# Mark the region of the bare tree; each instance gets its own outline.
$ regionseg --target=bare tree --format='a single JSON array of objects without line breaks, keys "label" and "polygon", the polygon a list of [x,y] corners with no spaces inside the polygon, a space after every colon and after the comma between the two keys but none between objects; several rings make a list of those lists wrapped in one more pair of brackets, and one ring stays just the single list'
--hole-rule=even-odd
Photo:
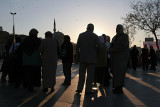
[{"label": "bare tree", "polygon": [[129,39],[129,45],[131,48],[131,46],[135,39],[134,35],[136,34],[136,27],[134,26],[128,25],[128,23],[124,23],[123,25],[124,27],[124,31],[127,35],[128,33]]},{"label": "bare tree", "polygon": [[134,26],[141,30],[143,30],[147,32],[149,32],[153,34],[156,40],[157,49],[159,50],[157,35],[157,33],[160,28],[160,0],[145,0],[147,1],[142,2],[144,1],[139,1],[135,3],[136,2],[131,2],[131,7],[133,10],[133,11],[127,14],[125,18],[123,18],[125,22],[126,23],[131,26]]}]

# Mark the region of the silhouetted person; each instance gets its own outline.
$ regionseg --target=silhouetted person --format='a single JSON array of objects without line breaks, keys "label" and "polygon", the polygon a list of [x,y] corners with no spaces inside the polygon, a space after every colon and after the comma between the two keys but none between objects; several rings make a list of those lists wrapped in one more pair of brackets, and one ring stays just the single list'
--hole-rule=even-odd
[{"label": "silhouetted person", "polygon": [[[87,31],[80,34],[77,41],[76,51],[77,59],[80,63],[79,72],[79,79],[77,88],[76,92],[79,93],[81,93],[83,89],[84,85],[85,79],[86,78],[86,85],[85,94],[92,94],[94,93],[92,89],[92,84],[94,79],[95,67],[97,59],[97,47],[100,43],[99,42],[98,36],[94,33],[93,34],[94,29],[94,25],[92,24],[88,24],[87,29]],[[87,73],[87,77],[84,76],[86,76],[86,71]]]},{"label": "silhouetted person", "polygon": [[49,31],[48,30],[45,34],[45,39],[42,40],[40,49],[42,54],[42,78],[43,90],[44,92],[48,91],[48,88],[51,88],[51,91],[54,91],[54,87],[56,83],[56,71],[57,67],[58,53],[57,55],[58,47],[57,49],[58,45],[58,42],[54,36],[53,38],[53,34]]},{"label": "silhouetted person", "polygon": [[148,70],[149,56],[149,51],[146,44],[145,44],[143,49],[142,47],[142,51],[141,56],[142,60],[143,70]]},{"label": "silhouetted person", "polygon": [[101,47],[98,52],[97,59],[96,67],[95,72],[95,76],[94,83],[96,86],[96,83],[100,83],[100,87],[103,87],[104,81],[105,76],[104,78],[104,76],[107,69],[107,47],[105,45],[104,41],[104,37],[103,36],[99,36],[99,40],[101,45]]},{"label": "silhouetted person", "polygon": [[65,78],[64,83],[61,85],[64,85],[69,86],[71,83],[71,69],[73,61],[73,46],[71,42],[70,41],[70,37],[67,35],[64,36],[64,41],[62,45],[61,46],[61,54],[62,52],[61,56],[63,67],[63,71]]},{"label": "silhouetted person", "polygon": [[129,55],[129,39],[128,35],[123,32],[123,26],[119,24],[118,24],[116,28],[116,32],[117,34],[113,37],[110,48],[111,60],[111,72],[113,76],[113,87],[114,89],[112,90],[114,94],[119,94],[123,93],[122,87],[126,86],[125,85],[125,74],[127,71],[127,66]]},{"label": "silhouetted person", "polygon": [[18,52],[17,52],[19,47],[21,43],[21,38],[20,37],[16,37],[15,43],[12,45],[9,51],[10,56],[14,57],[12,59],[12,60],[10,68],[11,68],[10,75],[12,75],[12,80],[15,84],[16,89],[18,86],[19,88],[19,86],[22,81],[22,77],[23,79],[22,74],[22,66],[21,62],[22,64],[21,58],[22,58]]},{"label": "silhouetted person", "polygon": [[154,48],[153,50],[153,46],[150,46],[150,52],[149,50],[150,58],[151,66],[150,70],[156,70],[156,66],[155,68],[156,64],[156,54]]},{"label": "silhouetted person", "polygon": [[106,71],[104,75],[104,84],[102,85],[107,86],[109,86],[110,82],[109,81],[111,78],[110,71],[111,67],[110,54],[109,50],[110,46],[110,36],[108,36],[104,34],[102,36],[104,37],[105,41],[105,45],[107,49],[107,66]]},{"label": "silhouetted person", "polygon": [[136,67],[137,65],[139,52],[135,44],[131,49],[130,53],[131,57],[132,66],[133,70],[136,70]]},{"label": "silhouetted person", "polygon": [[40,54],[39,49],[41,42],[41,40],[37,37],[38,35],[38,31],[35,29],[31,29],[29,33],[29,36],[25,37],[22,43],[20,44],[23,45],[19,47],[21,47],[23,51],[23,55],[22,64],[24,72],[24,87],[28,87],[28,91],[33,91],[34,87],[35,86],[39,86],[37,87],[41,86],[41,64],[42,66],[41,58]]},{"label": "silhouetted person", "polygon": [[3,63],[1,67],[2,74],[1,77],[1,82],[6,82],[6,81],[7,74],[10,82],[10,76],[8,75],[10,70],[11,69],[7,66],[11,65],[8,63],[9,59],[9,52],[10,48],[13,43],[13,39],[11,38],[9,38],[6,45],[5,46],[5,53]]}]

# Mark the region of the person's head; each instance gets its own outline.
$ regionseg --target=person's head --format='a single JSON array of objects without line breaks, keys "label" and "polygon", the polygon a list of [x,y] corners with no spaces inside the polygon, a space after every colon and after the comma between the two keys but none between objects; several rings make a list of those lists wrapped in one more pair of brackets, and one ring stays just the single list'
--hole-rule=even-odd
[{"label": "person's head", "polygon": [[87,25],[87,31],[92,31],[93,33],[94,29],[94,25],[90,23],[90,24]]},{"label": "person's head", "polygon": [[144,48],[147,48],[147,44],[144,44]]},{"label": "person's head", "polygon": [[136,45],[132,46],[135,48],[136,48]]},{"label": "person's head", "polygon": [[21,38],[20,37],[16,37],[16,43],[21,43]]},{"label": "person's head", "polygon": [[70,38],[69,35],[64,35],[64,42],[70,42]]},{"label": "person's head", "polygon": [[48,30],[45,34],[45,38],[53,38],[53,34],[49,31]]},{"label": "person's head", "polygon": [[106,41],[109,42],[110,42],[110,36],[106,36]]},{"label": "person's head", "polygon": [[36,37],[38,36],[38,31],[34,28],[30,30],[29,35],[29,36]]},{"label": "person's head", "polygon": [[104,37],[104,42],[106,42],[106,35],[104,34],[102,34],[103,39]]},{"label": "person's head", "polygon": [[118,24],[116,28],[116,33],[119,34],[123,33],[123,28],[124,30],[123,25],[119,24]]},{"label": "person's head", "polygon": [[153,46],[150,46],[150,49],[153,49]]},{"label": "person's head", "polygon": [[104,38],[104,42],[110,42],[110,36],[103,34],[102,35]]}]

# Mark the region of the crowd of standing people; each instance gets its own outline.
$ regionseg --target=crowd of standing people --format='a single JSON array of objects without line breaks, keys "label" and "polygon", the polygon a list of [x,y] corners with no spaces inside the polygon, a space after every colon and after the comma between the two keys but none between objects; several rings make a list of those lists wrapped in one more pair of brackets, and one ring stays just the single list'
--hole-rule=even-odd
[{"label": "crowd of standing people", "polygon": [[[64,77],[65,77],[64,81],[62,85],[67,86],[71,86],[71,71],[73,60],[73,46],[70,39],[70,35],[65,35],[63,42],[61,46],[59,45],[58,41],[50,31],[45,32],[45,38],[43,39],[38,38],[38,31],[34,28],[29,31],[29,35],[22,40],[17,36],[15,43],[13,39],[9,39],[6,48],[6,53],[1,70],[2,71],[1,82],[6,82],[6,78],[8,74],[9,79],[9,83],[15,84],[15,87],[18,88],[22,84],[24,88],[31,92],[35,89],[33,88],[42,86],[43,87],[42,91],[46,92],[50,89],[52,91],[56,90],[54,88],[56,84],[56,75],[57,63],[58,59],[62,59]],[[120,23],[116,27],[116,34],[110,43],[110,37],[104,34],[100,36],[94,33],[94,25],[90,23],[87,26],[87,30],[79,35],[76,46],[76,63],[79,63],[79,78],[76,92],[79,94],[82,93],[85,84],[85,93],[86,95],[94,93],[93,87],[97,87],[97,83],[99,83],[101,87],[110,86],[110,81],[112,78],[113,88],[112,92],[115,94],[123,94],[123,88],[125,85],[125,75],[127,71],[127,67],[130,59],[131,61],[133,70],[135,70],[138,62],[138,57],[140,53],[135,44],[133,48],[129,49],[129,39],[128,35],[123,32],[124,28]],[[143,70],[148,70],[149,63],[151,63],[151,70],[156,70],[155,66],[156,66],[156,55],[155,51],[151,45],[149,50],[145,44],[141,54]]]},{"label": "crowd of standing people", "polygon": [[140,50],[139,51],[135,44],[130,50],[130,58],[133,71],[134,70],[136,70],[136,67],[141,65],[142,63],[142,68],[144,71],[153,70],[155,71],[156,69],[157,64],[158,60],[158,55],[153,47],[154,46],[150,46],[149,49],[146,43],[144,46],[145,47]]}]

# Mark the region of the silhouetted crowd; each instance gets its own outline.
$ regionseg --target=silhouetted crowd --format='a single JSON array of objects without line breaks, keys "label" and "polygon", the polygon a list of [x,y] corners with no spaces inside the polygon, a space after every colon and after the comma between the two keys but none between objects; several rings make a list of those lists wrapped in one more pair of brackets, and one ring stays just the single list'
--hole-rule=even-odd
[{"label": "silhouetted crowd", "polygon": [[158,50],[156,52],[155,49],[154,50],[153,46],[150,46],[148,50],[148,48],[146,44],[145,43],[144,48],[138,50],[135,44],[130,50],[130,58],[133,71],[134,69],[135,71],[137,66],[141,66],[142,63],[142,67],[144,71],[153,70],[154,70],[155,72],[158,61],[159,57],[158,59],[159,55]]},{"label": "silhouetted crowd", "polygon": [[[93,87],[106,87],[110,85],[110,80],[112,80],[113,88],[112,92],[115,94],[123,94],[123,88],[125,85],[125,75],[127,71],[127,67],[131,64],[134,71],[138,65],[139,61],[142,62],[143,70],[148,70],[150,64],[150,70],[156,70],[157,61],[156,52],[151,45],[149,50],[145,44],[141,51],[137,49],[136,45],[129,49],[129,39],[128,35],[123,32],[124,27],[120,24],[117,25],[116,30],[116,34],[110,43],[110,36],[103,34],[101,36],[97,36],[94,32],[94,25],[90,23],[87,26],[87,30],[79,35],[76,46],[76,54],[75,56],[76,62],[74,63],[79,64],[79,79],[76,92],[78,94],[82,93],[85,84],[85,94],[88,95],[94,93]],[[67,86],[71,86],[71,70],[74,58],[73,57],[73,46],[70,40],[70,35],[64,35],[63,42],[60,46],[59,42],[49,30],[45,34],[45,38],[43,39],[38,38],[38,31],[34,28],[29,31],[29,35],[22,40],[19,36],[15,39],[9,39],[5,47],[5,52],[6,52],[1,69],[2,73],[1,82],[5,82],[8,75],[8,83],[14,84],[16,89],[17,88],[22,85],[24,89],[26,89],[30,92],[34,91],[34,87],[39,87],[42,85],[43,89],[41,90],[46,93],[49,89],[54,92],[56,83],[56,75],[57,63],[60,58],[62,61],[63,67],[63,71],[65,79],[62,85]]]}]

